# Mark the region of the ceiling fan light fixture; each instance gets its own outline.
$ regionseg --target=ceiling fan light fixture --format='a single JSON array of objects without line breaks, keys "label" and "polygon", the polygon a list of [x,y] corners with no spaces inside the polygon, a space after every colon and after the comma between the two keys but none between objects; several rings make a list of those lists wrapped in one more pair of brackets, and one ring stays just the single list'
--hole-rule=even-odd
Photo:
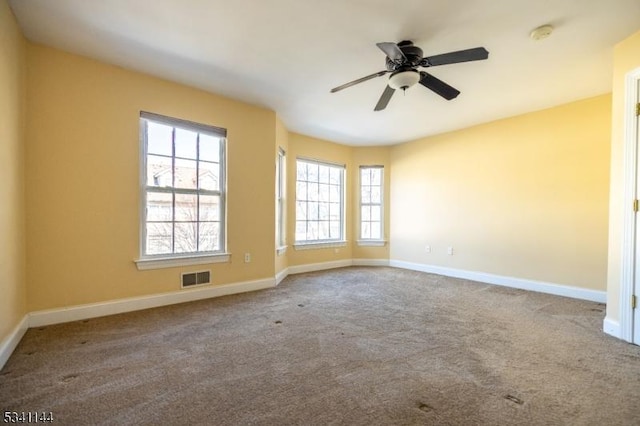
[{"label": "ceiling fan light fixture", "polygon": [[392,74],[389,80],[388,85],[392,88],[397,90],[400,89],[405,90],[410,87],[418,83],[420,79],[420,73],[414,70],[406,70]]}]

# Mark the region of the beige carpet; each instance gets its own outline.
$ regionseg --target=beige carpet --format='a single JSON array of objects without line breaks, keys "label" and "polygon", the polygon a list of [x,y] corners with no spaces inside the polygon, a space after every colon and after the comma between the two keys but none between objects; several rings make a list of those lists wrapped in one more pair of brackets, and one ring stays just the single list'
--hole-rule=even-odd
[{"label": "beige carpet", "polygon": [[271,425],[529,425],[640,425],[640,348],[609,337],[601,332],[605,305],[469,282],[401,269],[355,267],[289,277],[275,289],[29,330],[0,374],[0,410],[52,412],[57,424],[82,425],[149,424]]}]

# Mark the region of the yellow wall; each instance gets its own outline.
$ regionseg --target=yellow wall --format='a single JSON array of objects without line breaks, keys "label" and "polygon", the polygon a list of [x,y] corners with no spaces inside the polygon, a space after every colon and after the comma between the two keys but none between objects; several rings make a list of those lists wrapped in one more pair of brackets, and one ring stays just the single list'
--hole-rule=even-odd
[{"label": "yellow wall", "polygon": [[0,343],[4,340],[22,319],[26,313],[25,252],[25,234],[24,167],[24,134],[25,62],[26,42],[23,38],[7,2],[3,1],[0,4]]},{"label": "yellow wall", "polygon": [[[133,261],[139,256],[139,114],[142,110],[221,127],[228,129],[227,222],[228,251],[232,253],[232,262],[211,265],[214,284],[273,278],[275,272],[274,237],[275,206],[274,195],[275,179],[273,157],[275,142],[275,112],[42,46],[29,44],[27,158],[27,225],[28,310],[32,311],[178,290],[180,272],[204,269],[202,265],[193,267],[138,271]],[[252,253],[252,262],[244,264],[243,253]]]},{"label": "yellow wall", "polygon": [[609,225],[609,238],[607,296],[607,318],[613,321],[619,321],[619,310],[622,232],[623,202],[623,190],[624,184],[623,173],[624,155],[623,151],[624,143],[624,113],[623,108],[625,104],[625,77],[627,73],[640,67],[640,31],[633,35],[614,47],[614,74],[613,87],[611,149],[611,173]]},{"label": "yellow wall", "polygon": [[[502,120],[393,147],[391,154],[391,259],[534,280],[598,290],[606,289],[610,118],[611,96],[605,95],[545,110]],[[453,257],[446,254],[449,246],[455,248]],[[431,245],[431,253],[426,252],[425,245]]]},{"label": "yellow wall", "polygon": [[[280,149],[284,150],[286,155],[288,155],[289,147],[289,133],[284,124],[278,117],[276,123],[275,154],[276,162],[278,157],[278,153]],[[275,261],[275,273],[278,274],[285,270],[288,266],[288,255],[287,251],[283,251],[280,255],[276,254]],[[287,167],[285,163],[284,176],[285,180],[291,176],[287,171]],[[285,190],[285,207],[287,201],[290,197],[288,191]],[[283,213],[285,218],[285,225],[287,222],[288,216],[286,207]],[[289,239],[286,231],[286,225],[285,227],[285,242],[289,244]],[[278,240],[276,236],[276,245]]]}]

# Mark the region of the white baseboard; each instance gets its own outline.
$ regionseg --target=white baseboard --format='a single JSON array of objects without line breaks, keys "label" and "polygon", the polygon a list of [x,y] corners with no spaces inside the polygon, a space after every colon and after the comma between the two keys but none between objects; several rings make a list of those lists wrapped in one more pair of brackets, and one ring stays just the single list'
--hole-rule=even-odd
[{"label": "white baseboard", "polygon": [[289,266],[288,270],[288,274],[297,274],[317,271],[338,268],[352,266],[352,259],[345,259],[347,260],[342,260],[326,262],[310,264],[291,266]]},{"label": "white baseboard", "polygon": [[620,323],[606,316],[603,322],[603,332],[619,339],[623,339],[622,338]]},{"label": "white baseboard", "polygon": [[355,266],[389,266],[391,262],[387,259],[352,259],[352,265]]},{"label": "white baseboard", "polygon": [[275,284],[276,286],[280,284],[289,274],[289,268],[286,268],[276,274],[275,279]]},{"label": "white baseboard", "polygon": [[437,274],[457,278],[467,279],[484,283],[526,290],[591,301],[602,303],[606,303],[606,292],[575,287],[552,283],[498,275],[480,272],[463,270],[452,268],[407,262],[396,260],[390,260],[389,265],[395,267]]},{"label": "white baseboard", "polygon": [[116,300],[91,304],[79,305],[56,309],[38,311],[30,313],[28,323],[29,327],[35,327],[104,316],[175,304],[216,297],[270,288],[275,286],[275,279],[266,279],[178,291],[174,292]]},{"label": "white baseboard", "polygon": [[0,369],[2,369],[6,363],[17,346],[29,327],[29,316],[25,315],[22,320],[18,323],[11,333],[0,343]]}]

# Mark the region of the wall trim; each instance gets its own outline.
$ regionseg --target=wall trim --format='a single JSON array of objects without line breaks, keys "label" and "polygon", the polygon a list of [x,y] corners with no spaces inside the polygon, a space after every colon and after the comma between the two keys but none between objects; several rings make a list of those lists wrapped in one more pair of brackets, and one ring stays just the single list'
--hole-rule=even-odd
[{"label": "wall trim", "polygon": [[622,339],[620,322],[614,320],[607,316],[603,321],[603,329],[604,333],[611,335],[613,337],[620,339]]},{"label": "wall trim", "polygon": [[2,369],[14,351],[29,327],[29,317],[27,313],[11,332],[7,337],[0,342],[0,369]]},{"label": "wall trim", "polygon": [[396,260],[390,260],[390,266],[395,267],[437,274],[457,278],[467,279],[484,283],[532,291],[579,299],[602,303],[606,303],[606,291],[593,290],[553,283],[518,278],[486,273],[438,266],[414,263]]},{"label": "wall trim", "polygon": [[287,267],[281,271],[277,273],[276,272],[275,280],[275,284],[276,286],[280,284],[289,274],[289,268]]},{"label": "wall trim", "polygon": [[310,264],[299,265],[293,266],[289,266],[288,270],[288,274],[297,274],[317,271],[338,268],[352,266],[352,259],[347,259],[345,260],[341,260]]},{"label": "wall trim", "polygon": [[387,259],[352,259],[352,266],[389,266],[391,262]]},{"label": "wall trim", "polygon": [[36,327],[105,316],[122,313],[181,303],[264,289],[275,287],[275,282],[273,278],[265,279],[185,290],[138,297],[121,299],[104,302],[80,305],[32,312],[28,314],[28,327]]}]

